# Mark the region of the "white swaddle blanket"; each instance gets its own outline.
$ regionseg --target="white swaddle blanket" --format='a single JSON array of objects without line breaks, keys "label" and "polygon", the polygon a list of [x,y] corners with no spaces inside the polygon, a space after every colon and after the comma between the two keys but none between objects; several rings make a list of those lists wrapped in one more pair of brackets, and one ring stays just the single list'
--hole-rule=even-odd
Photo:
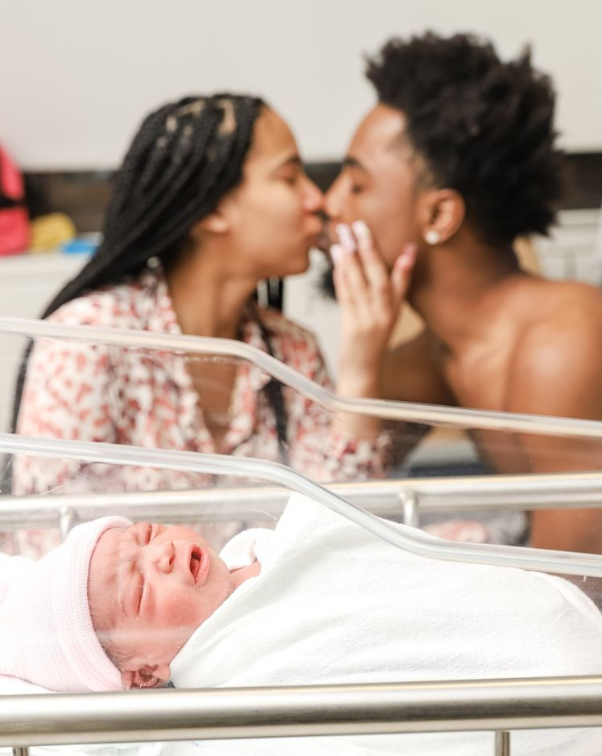
[{"label": "white swaddle blanket", "polygon": [[[175,687],[194,687],[357,683],[596,674],[602,674],[602,617],[591,601],[572,585],[559,579],[515,569],[460,564],[421,558],[396,548],[305,497],[293,495],[275,531],[237,536],[222,553],[228,563],[240,556],[240,565],[252,545],[262,566],[261,575],[244,583],[196,632],[171,664]],[[341,753],[368,753],[437,754],[467,756],[492,752],[491,733],[452,734],[385,736],[338,739],[312,739],[309,743],[312,753]],[[576,731],[559,730],[514,733],[513,754],[602,754],[602,730]],[[200,753],[291,754],[299,751],[299,741],[273,741],[202,744]]]}]

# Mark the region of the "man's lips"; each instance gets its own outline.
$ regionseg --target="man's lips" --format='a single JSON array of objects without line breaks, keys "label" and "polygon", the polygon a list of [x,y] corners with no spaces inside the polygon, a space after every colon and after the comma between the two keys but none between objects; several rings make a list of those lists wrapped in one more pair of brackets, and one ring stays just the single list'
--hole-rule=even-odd
[{"label": "man's lips", "polygon": [[332,245],[340,242],[333,220],[326,218],[321,220],[319,230],[316,237],[315,246],[324,252],[329,253]]},{"label": "man's lips", "polygon": [[211,559],[210,555],[207,549],[192,543],[189,548],[188,553],[187,566],[193,582],[198,586],[204,584],[207,578]]}]

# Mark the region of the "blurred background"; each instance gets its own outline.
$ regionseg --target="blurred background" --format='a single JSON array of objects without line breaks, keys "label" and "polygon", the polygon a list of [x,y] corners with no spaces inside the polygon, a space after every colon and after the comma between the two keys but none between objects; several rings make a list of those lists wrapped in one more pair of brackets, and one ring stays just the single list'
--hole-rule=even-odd
[{"label": "blurred background", "polygon": [[602,4],[594,0],[574,0],[570,3],[540,0],[507,0],[503,3],[460,0],[451,3],[440,0],[252,0],[172,0],[168,3],[153,0],[107,1],[91,4],[70,0],[2,2],[2,68],[0,132],[19,164],[26,170],[112,169],[118,162],[142,114],[159,103],[185,93],[226,89],[255,91],[264,96],[294,124],[306,158],[312,162],[338,158],[356,122],[372,101],[372,91],[363,79],[363,54],[374,52],[389,35],[419,33],[429,28],[441,33],[471,31],[492,38],[503,57],[514,56],[527,42],[533,46],[535,64],[554,77],[559,95],[558,123],[562,144],[572,152],[602,151],[602,89],[599,78],[602,67]]},{"label": "blurred background", "polygon": [[[91,4],[70,0],[45,2],[0,0],[0,143],[23,175],[29,217],[51,219],[32,235],[28,250],[56,253],[0,257],[0,315],[35,317],[54,291],[79,268],[96,243],[102,214],[110,189],[110,178],[144,113],[165,101],[185,94],[232,90],[260,93],[292,123],[311,176],[324,188],[332,180],[353,128],[374,99],[363,73],[365,55],[375,52],[388,37],[432,30],[442,33],[469,31],[491,38],[504,58],[515,56],[529,43],[536,66],[552,76],[558,93],[557,126],[567,157],[569,185],[552,238],[527,242],[523,253],[525,265],[553,277],[579,278],[597,284],[602,280],[602,235],[599,230],[599,210],[602,199],[602,45],[602,4],[597,0],[574,0],[570,3],[545,0],[507,0],[503,4],[473,0],[407,2],[403,0],[172,0],[168,3],[153,0],[107,1]],[[334,373],[338,324],[336,305],[320,294],[318,285],[319,253],[309,273],[286,282],[283,307],[289,316],[318,331],[329,364]],[[15,366],[5,355],[0,384],[0,428],[5,426]],[[407,316],[397,338],[404,339],[414,326]]]}]

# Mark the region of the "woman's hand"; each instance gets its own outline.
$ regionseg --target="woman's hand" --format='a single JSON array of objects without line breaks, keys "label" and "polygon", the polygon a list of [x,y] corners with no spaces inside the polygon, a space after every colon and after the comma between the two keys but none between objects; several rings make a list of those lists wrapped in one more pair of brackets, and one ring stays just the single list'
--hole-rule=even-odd
[{"label": "woman's hand", "polygon": [[416,244],[408,244],[396,260],[390,273],[376,248],[371,232],[363,221],[355,221],[351,227],[341,224],[336,228],[341,243],[331,246],[331,253],[334,263],[334,281],[337,298],[341,309],[342,323],[337,390],[342,396],[379,398],[380,394],[380,373],[390,337],[409,286],[416,255]]}]

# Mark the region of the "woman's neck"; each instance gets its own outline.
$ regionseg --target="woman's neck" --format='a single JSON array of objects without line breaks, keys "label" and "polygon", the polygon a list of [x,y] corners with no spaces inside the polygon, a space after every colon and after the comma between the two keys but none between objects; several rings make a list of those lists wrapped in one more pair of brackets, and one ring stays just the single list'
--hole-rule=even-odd
[{"label": "woman's neck", "polygon": [[174,309],[183,333],[189,335],[224,338],[237,338],[245,307],[258,284],[254,279],[237,276],[222,265],[213,264],[212,259],[198,253],[192,253],[186,257],[171,271],[166,274],[167,283]]}]

